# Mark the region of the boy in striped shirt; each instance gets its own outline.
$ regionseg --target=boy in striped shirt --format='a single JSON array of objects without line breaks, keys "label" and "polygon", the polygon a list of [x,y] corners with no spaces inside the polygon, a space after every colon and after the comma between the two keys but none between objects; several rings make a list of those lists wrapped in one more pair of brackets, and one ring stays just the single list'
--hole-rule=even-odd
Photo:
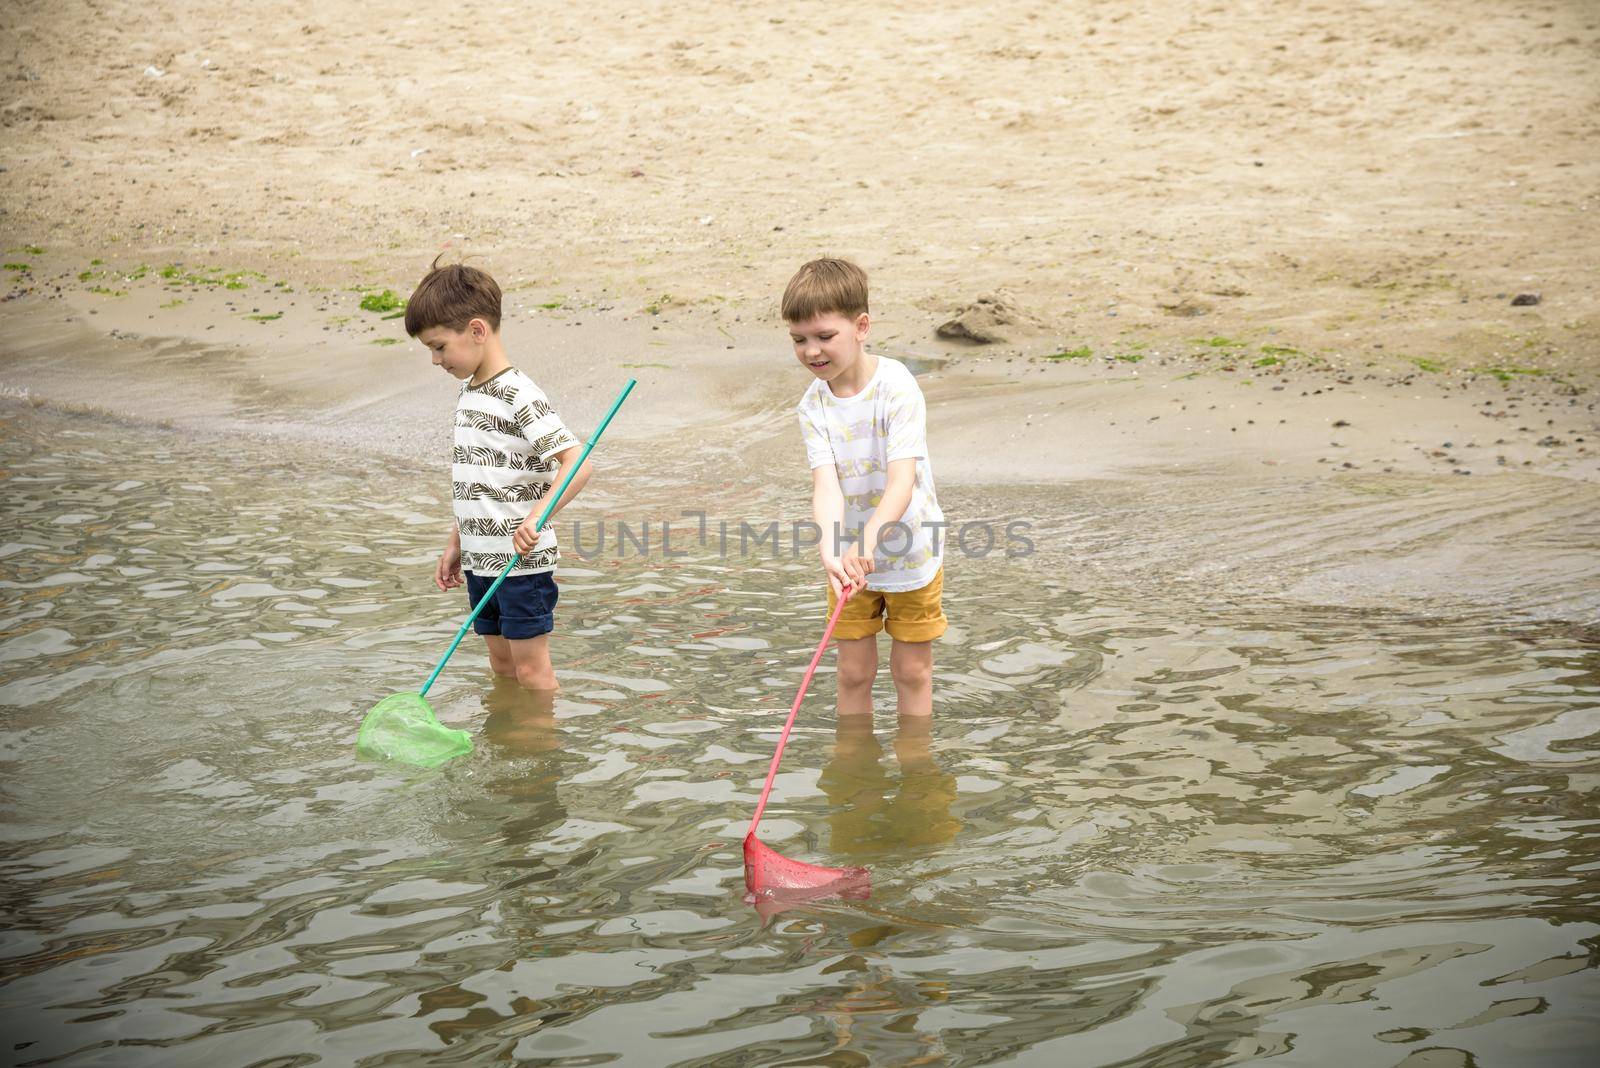
[{"label": "boy in striped shirt", "polygon": [[[522,557],[473,624],[486,640],[493,670],[537,691],[557,689],[548,643],[558,593],[554,575],[558,554],[555,528],[534,529],[543,503],[559,482],[558,474],[578,460],[583,448],[530,377],[510,364],[500,338],[501,290],[487,272],[461,264],[441,266],[436,261],[408,301],[405,318],[407,332],[428,347],[434,364],[461,381],[454,419],[452,482],[455,522],[435,569],[435,584],[444,591],[466,584],[473,608],[516,553]],[[586,487],[594,463],[590,459],[573,478],[551,517]]]}]

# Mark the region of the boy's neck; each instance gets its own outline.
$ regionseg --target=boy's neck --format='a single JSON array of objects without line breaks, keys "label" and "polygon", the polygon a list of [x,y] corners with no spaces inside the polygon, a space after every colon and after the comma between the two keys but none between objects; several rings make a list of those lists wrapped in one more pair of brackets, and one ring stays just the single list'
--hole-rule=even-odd
[{"label": "boy's neck", "polygon": [[470,380],[470,385],[478,386],[512,366],[497,335],[492,335],[486,343],[484,356]]},{"label": "boy's neck", "polygon": [[863,349],[860,360],[826,385],[836,398],[848,399],[862,392],[871,381],[876,371],[878,357]]}]

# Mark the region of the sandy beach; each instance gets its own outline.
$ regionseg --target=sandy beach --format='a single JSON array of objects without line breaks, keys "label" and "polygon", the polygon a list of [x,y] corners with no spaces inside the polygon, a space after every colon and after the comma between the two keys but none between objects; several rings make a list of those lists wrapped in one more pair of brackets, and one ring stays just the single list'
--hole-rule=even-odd
[{"label": "sandy beach", "polygon": [[[1592,0],[873,3],[352,4],[9,0],[0,6],[0,707],[0,1013],[10,1063],[34,1065],[768,1064],[1225,1066],[1258,1063],[1446,1068],[1588,1064],[1598,1046],[1595,828],[1600,745],[1600,7]],[[907,362],[927,399],[928,455],[949,533],[930,716],[898,714],[908,657],[881,646],[873,716],[838,715],[821,567],[780,532],[810,516],[810,477],[793,409],[808,384],[776,307],[794,268],[821,254],[852,257],[872,276],[873,350]],[[595,451],[596,476],[561,515],[554,692],[495,675],[485,641],[460,635],[468,598],[432,582],[454,495],[447,463],[458,387],[404,331],[402,302],[438,254],[487,267],[503,286],[505,347],[584,436],[630,376],[639,384]],[[750,834],[799,865],[868,867],[871,896],[789,895],[752,877],[740,843]],[[438,766],[360,744],[391,694],[472,741]],[[774,539],[749,549],[709,540],[746,522]]]},{"label": "sandy beach", "polygon": [[795,264],[823,252],[857,258],[874,277],[875,344],[922,371],[940,485],[958,508],[1029,516],[1057,534],[1052,558],[1124,581],[1200,582],[1213,591],[1430,610],[1470,606],[1576,621],[1595,619],[1600,274],[1597,121],[1600,20],[1582,4],[1369,7],[1082,4],[1052,8],[873,5],[845,15],[819,5],[609,5],[538,15],[478,4],[372,20],[358,5],[265,3],[241,11],[197,4],[157,16],[137,4],[17,4],[0,16],[15,72],[0,87],[7,154],[0,180],[7,291],[0,312],[0,386],[19,399],[167,422],[180,429],[332,442],[429,464],[443,442],[449,388],[405,336],[383,294],[403,297],[434,254],[471,257],[505,285],[507,344],[578,425],[593,419],[626,375],[643,383],[616,440],[642,448],[692,432],[698,446],[658,499],[708,494],[736,513],[743,479],[804,484],[788,410],[807,379],[788,357],[775,297]]}]

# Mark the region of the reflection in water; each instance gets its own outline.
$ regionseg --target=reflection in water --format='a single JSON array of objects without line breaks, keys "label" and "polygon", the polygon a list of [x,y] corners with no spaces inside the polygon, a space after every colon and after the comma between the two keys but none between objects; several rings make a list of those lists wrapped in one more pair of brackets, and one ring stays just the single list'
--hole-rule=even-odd
[{"label": "reflection in water", "polygon": [[[555,717],[556,692],[524,689],[516,680],[492,674],[483,702],[486,713],[480,731],[496,759],[485,779],[486,790],[493,795],[492,809],[498,810],[502,845],[517,846],[537,841],[548,829],[559,824],[568,814],[559,799],[558,785],[566,765],[552,756],[561,743]],[[500,865],[514,868],[531,867],[539,873],[554,871],[540,858],[526,865],[515,858],[504,858]],[[539,874],[527,874],[504,885],[505,889],[538,880]]]},{"label": "reflection in water", "polygon": [[508,756],[528,756],[548,752],[559,747],[559,735],[554,714],[556,691],[525,689],[515,679],[494,675],[483,703],[486,714],[481,729],[482,737]]},{"label": "reflection in water", "polygon": [[[499,833],[491,837],[493,877],[498,893],[535,894],[540,886],[560,878],[563,869],[531,846],[568,817],[559,797],[559,783],[566,766],[559,760],[560,734],[555,713],[556,692],[524,689],[517,681],[488,672],[482,702],[484,713],[479,732],[494,761],[486,768],[483,796],[463,807],[473,816],[463,833],[480,833],[485,825],[496,824]],[[429,1020],[428,1029],[447,1045],[504,1026],[539,1006],[529,998],[516,998],[503,1008],[471,983],[447,982],[420,993],[416,1017]],[[535,918],[516,907],[514,898],[511,908],[531,923]]]},{"label": "reflection in water", "polygon": [[[741,900],[740,839],[824,605],[809,561],[598,557],[563,569],[561,691],[553,700],[490,678],[482,651],[461,651],[429,696],[442,719],[480,735],[476,752],[435,772],[356,760],[354,730],[375,696],[412,688],[459,624],[460,603],[427,585],[445,501],[423,474],[229,442],[227,463],[152,430],[1,408],[0,875],[8,917],[0,943],[0,1004],[10,1061],[29,1064],[858,1063],[1225,1065],[1281,1052],[1300,1063],[1583,1064],[1596,1044],[1600,658],[1591,638],[1554,627],[1185,601],[1157,588],[1135,602],[1073,589],[1049,572],[988,560],[951,570],[933,732],[837,730],[823,694],[804,707],[762,831],[784,853],[872,865],[872,899],[810,903],[764,924]],[[607,484],[589,507],[620,507],[629,487]]]},{"label": "reflection in water", "polygon": [[829,851],[842,857],[859,858],[910,848],[938,846],[953,839],[962,825],[950,810],[956,798],[956,779],[939,767],[933,755],[931,717],[898,717],[894,746],[901,774],[893,781],[882,765],[883,749],[868,716],[837,717],[834,754],[822,770],[818,783],[834,808],[829,817]]}]

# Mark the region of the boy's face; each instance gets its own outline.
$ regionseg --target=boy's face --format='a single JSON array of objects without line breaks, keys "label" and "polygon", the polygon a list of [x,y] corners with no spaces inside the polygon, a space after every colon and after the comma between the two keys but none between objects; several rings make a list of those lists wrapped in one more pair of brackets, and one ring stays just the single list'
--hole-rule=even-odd
[{"label": "boy's face", "polygon": [[487,325],[480,320],[472,319],[465,330],[457,331],[441,326],[427,327],[418,334],[418,339],[430,351],[432,363],[458,379],[470,378],[475,374],[484,356],[484,343],[487,338]]},{"label": "boy's face", "polygon": [[816,377],[826,382],[830,382],[856,365],[862,359],[864,343],[870,330],[870,317],[864,312],[853,320],[837,313],[824,313],[810,319],[788,323],[795,353],[801,364]]}]

